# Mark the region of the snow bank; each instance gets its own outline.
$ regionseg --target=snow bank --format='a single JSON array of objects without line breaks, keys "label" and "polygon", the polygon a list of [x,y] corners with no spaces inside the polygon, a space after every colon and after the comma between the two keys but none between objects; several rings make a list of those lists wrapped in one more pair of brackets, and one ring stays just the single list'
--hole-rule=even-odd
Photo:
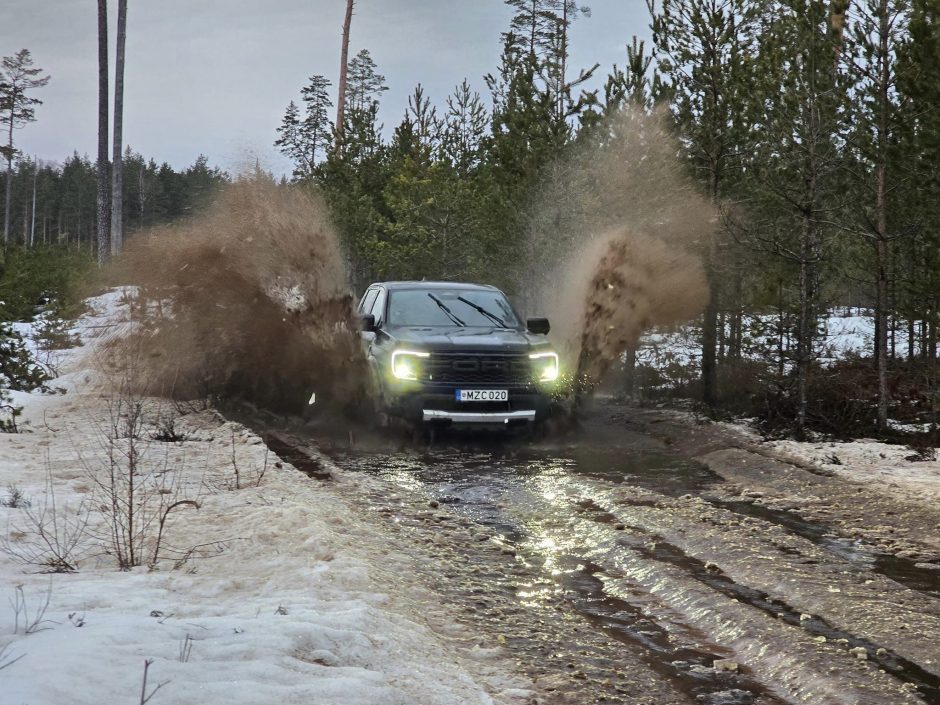
[{"label": "snow bank", "polygon": [[794,459],[823,468],[851,481],[864,482],[887,493],[903,496],[906,500],[923,503],[935,507],[940,503],[940,461],[919,459],[916,453],[908,447],[883,443],[868,439],[844,442],[800,442],[787,440],[770,442],[766,444],[785,457]]},{"label": "snow bank", "polygon": [[[167,557],[152,570],[142,567],[120,573],[100,542],[86,535],[78,573],[47,575],[0,551],[0,593],[24,605],[0,610],[0,688],[4,702],[43,705],[139,702],[145,661],[150,661],[146,691],[159,687],[151,704],[193,703],[438,704],[517,702],[526,685],[493,664],[464,658],[465,648],[475,637],[452,623],[434,595],[409,580],[409,557],[388,552],[367,519],[356,516],[342,494],[355,491],[355,478],[345,477],[330,485],[317,484],[271,454],[255,434],[206,410],[178,418],[174,429],[188,440],[172,443],[145,440],[146,460],[172,476],[186,497],[198,500],[201,508],[184,507],[173,514],[165,540]],[[80,515],[101,499],[90,476],[107,455],[110,394],[82,361],[127,324],[120,291],[91,300],[91,310],[74,328],[85,345],[61,352],[58,394],[16,394],[16,402],[24,407],[20,434],[0,434],[0,488],[16,487],[31,502],[34,515],[46,502],[46,478],[51,477],[59,520]],[[26,509],[2,506],[0,512],[6,544],[15,547],[31,537]],[[172,412],[171,404],[147,399],[143,439],[155,433],[161,415]],[[90,534],[107,536],[108,525],[96,511],[88,513]],[[233,462],[240,468],[241,489],[236,489]],[[10,490],[0,489],[0,498],[9,500]]]}]

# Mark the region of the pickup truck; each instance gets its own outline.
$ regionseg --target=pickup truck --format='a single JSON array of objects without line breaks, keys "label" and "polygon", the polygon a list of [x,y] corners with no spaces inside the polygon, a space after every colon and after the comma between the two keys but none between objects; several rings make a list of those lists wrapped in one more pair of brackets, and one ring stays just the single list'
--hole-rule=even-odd
[{"label": "pickup truck", "polygon": [[507,428],[538,423],[548,416],[560,377],[559,357],[548,341],[549,321],[544,318],[529,318],[524,325],[503,292],[492,286],[460,282],[378,282],[368,287],[357,308],[366,354],[375,379],[381,413],[419,424]]}]

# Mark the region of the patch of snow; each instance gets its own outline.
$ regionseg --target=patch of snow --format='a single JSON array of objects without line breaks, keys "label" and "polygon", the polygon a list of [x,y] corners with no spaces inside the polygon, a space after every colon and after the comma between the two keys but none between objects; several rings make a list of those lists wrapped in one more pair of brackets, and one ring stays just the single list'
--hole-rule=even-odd
[{"label": "patch of snow", "polygon": [[[820,334],[816,342],[818,357],[823,364],[831,364],[849,357],[871,355],[874,335],[874,321],[872,313],[864,309],[834,308],[820,319]],[[699,326],[687,325],[666,329],[658,329],[649,332],[641,339],[636,361],[664,371],[676,366],[696,369],[701,359],[701,330]],[[746,360],[765,361],[777,355],[778,343],[779,316],[771,314],[747,315],[742,316],[742,355]],[[895,346],[900,355],[906,354],[908,347],[908,330],[900,325],[893,333]],[[783,347],[785,353],[797,341],[784,339]],[[915,355],[920,353],[919,343],[914,344]],[[731,330],[729,326],[725,335],[730,337]]]},{"label": "patch of snow", "polygon": [[853,441],[802,442],[788,440],[768,442],[768,446],[789,457],[821,467],[849,480],[857,482],[863,482],[875,489],[881,489],[887,493],[904,495],[907,499],[936,506],[940,501],[940,460],[917,460],[913,451],[908,447],[884,443],[869,439],[861,439]]},{"label": "patch of snow", "polygon": [[923,423],[919,424],[915,423],[905,423],[892,419],[888,419],[888,426],[893,430],[905,433],[928,433],[932,431],[935,425],[931,423]]}]

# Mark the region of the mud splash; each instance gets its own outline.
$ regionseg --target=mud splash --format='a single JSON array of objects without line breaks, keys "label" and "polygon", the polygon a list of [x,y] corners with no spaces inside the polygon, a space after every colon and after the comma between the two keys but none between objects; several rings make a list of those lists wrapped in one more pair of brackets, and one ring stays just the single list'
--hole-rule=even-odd
[{"label": "mud splash", "polygon": [[301,188],[280,186],[265,178],[242,179],[226,188],[207,214],[178,225],[161,228],[134,238],[112,269],[117,279],[140,286],[139,306],[135,307],[136,332],[118,344],[109,357],[111,365],[129,354],[139,361],[135,384],[149,393],[187,399],[216,394],[247,400],[265,408],[296,413],[304,408],[315,391],[319,408],[350,410],[364,402],[367,380],[340,249],[323,204]]},{"label": "mud splash", "polygon": [[709,293],[699,254],[717,225],[717,212],[695,187],[679,157],[681,148],[669,129],[664,111],[624,110],[593,129],[573,155],[555,165],[532,217],[529,241],[530,261],[539,263],[540,276],[528,288],[527,297],[554,319],[556,343],[564,349],[569,360],[577,360],[576,373],[579,388],[590,388],[603,377],[627,349],[635,346],[642,333],[654,326],[670,325],[691,319],[703,310]]}]

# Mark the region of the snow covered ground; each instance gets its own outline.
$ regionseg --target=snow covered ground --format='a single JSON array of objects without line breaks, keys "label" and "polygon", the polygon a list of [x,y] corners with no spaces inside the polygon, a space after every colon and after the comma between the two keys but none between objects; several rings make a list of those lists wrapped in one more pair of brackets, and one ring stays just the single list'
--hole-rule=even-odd
[{"label": "snow covered ground", "polygon": [[[854,355],[871,355],[874,331],[874,318],[857,309],[833,309],[820,320],[820,335],[817,341],[817,353],[821,360],[832,362]],[[643,363],[662,369],[670,365],[697,366],[701,353],[700,330],[697,326],[686,325],[667,330],[654,331],[644,336],[638,351],[638,362]],[[745,315],[743,319],[744,337],[742,344],[745,358],[757,360],[767,360],[776,354],[778,343],[777,339],[779,322],[775,315]],[[902,328],[896,331],[896,347],[902,354],[907,348],[907,330]],[[784,341],[784,348],[795,345],[795,341]]]},{"label": "snow covered ground", "polygon": [[[760,434],[745,420],[731,422],[715,422],[732,438],[737,438],[743,447],[753,446],[766,453],[784,460],[817,467],[853,482],[864,483],[875,490],[896,496],[907,502],[926,504],[935,507],[940,505],[940,459],[921,459],[911,448],[901,445],[884,443],[871,439],[861,439],[849,441],[828,441],[763,440]],[[693,412],[674,410],[660,412],[685,424],[697,424],[702,420]]]},{"label": "snow covered ground", "polygon": [[940,461],[919,459],[911,448],[895,444],[888,444],[869,439],[861,439],[847,442],[800,442],[787,440],[770,442],[766,445],[786,458],[791,458],[825,469],[851,481],[862,482],[887,493],[901,496],[907,500],[934,506],[940,505]]},{"label": "snow covered ground", "polygon": [[[107,500],[96,481],[107,477],[109,450],[127,451],[127,441],[108,439],[115,394],[86,363],[103,342],[127,325],[120,291],[91,300],[91,310],[74,328],[85,345],[58,354],[57,393],[14,393],[14,402],[23,407],[19,434],[0,434],[0,502],[0,521],[0,593],[11,601],[0,606],[0,700],[11,705],[104,704],[141,701],[145,662],[149,662],[145,694],[153,705],[180,703],[381,705],[519,703],[533,701],[528,684],[505,671],[497,649],[452,621],[438,598],[413,580],[409,556],[391,551],[343,497],[356,489],[356,477],[337,471],[334,483],[314,482],[267,450],[258,436],[206,409],[175,418],[173,430],[187,439],[176,443],[153,440],[176,410],[168,401],[143,400],[139,477],[155,479],[172,498],[196,501],[171,511],[157,564],[119,571],[111,547]],[[39,538],[39,523],[49,532],[81,534],[73,552],[79,572],[50,574],[18,560]],[[142,547],[153,551],[157,524],[152,524]]]}]

